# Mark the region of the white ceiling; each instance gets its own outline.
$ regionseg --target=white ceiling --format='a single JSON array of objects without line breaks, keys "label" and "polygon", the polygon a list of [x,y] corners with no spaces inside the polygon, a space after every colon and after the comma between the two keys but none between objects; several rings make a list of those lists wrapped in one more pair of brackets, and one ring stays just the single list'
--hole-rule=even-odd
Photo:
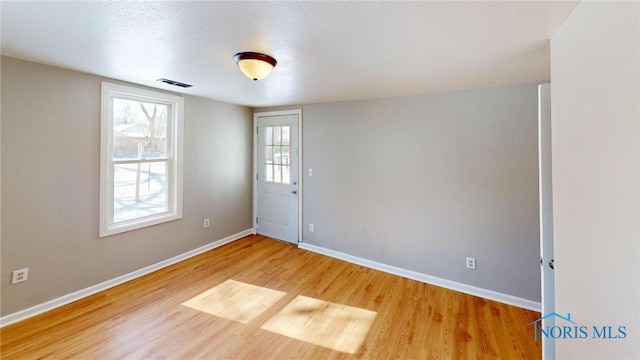
[{"label": "white ceiling", "polygon": [[[5,55],[155,87],[251,106],[287,105],[424,94],[545,80],[549,79],[549,39],[578,1],[492,2],[116,2],[13,2],[1,1],[1,53]],[[257,83],[243,76],[233,61],[233,54],[242,51],[258,51],[274,56],[279,63],[269,77]],[[162,77],[193,84],[193,88],[185,90],[157,82]]]}]

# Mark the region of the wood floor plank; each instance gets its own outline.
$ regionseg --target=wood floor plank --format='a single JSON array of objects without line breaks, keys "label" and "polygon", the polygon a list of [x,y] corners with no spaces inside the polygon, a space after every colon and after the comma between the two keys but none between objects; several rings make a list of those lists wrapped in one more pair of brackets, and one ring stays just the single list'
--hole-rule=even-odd
[{"label": "wood floor plank", "polygon": [[[88,359],[501,359],[541,359],[540,342],[533,342],[529,323],[540,317],[538,313],[460,293],[370,269],[299,249],[291,245],[255,235],[247,237],[126,283],[24,321],[2,328],[0,334],[0,354],[3,359],[77,358]],[[244,323],[224,318],[225,311],[254,311],[262,309]],[[245,291],[235,294],[232,303],[222,297],[232,291]],[[263,304],[250,310],[241,307],[248,303]],[[192,308],[196,297],[202,309]]]}]

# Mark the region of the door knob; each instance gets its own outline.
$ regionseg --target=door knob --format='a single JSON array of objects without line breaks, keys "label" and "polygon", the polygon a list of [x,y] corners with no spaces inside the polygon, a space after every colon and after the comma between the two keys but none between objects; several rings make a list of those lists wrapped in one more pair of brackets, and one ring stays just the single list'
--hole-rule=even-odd
[{"label": "door knob", "polygon": [[553,270],[554,270],[554,259],[552,259],[548,262],[548,266]]},{"label": "door knob", "polygon": [[291,193],[293,194],[297,194],[297,190],[292,190]]}]

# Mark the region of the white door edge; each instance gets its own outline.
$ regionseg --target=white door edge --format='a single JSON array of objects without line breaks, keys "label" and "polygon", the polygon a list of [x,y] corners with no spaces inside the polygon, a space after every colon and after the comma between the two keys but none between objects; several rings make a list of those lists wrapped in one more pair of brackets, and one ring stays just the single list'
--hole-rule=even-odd
[{"label": "white door edge", "polygon": [[257,217],[258,207],[258,183],[257,179],[258,171],[258,140],[257,133],[259,117],[286,115],[297,115],[298,119],[298,220],[298,243],[302,242],[302,235],[303,231],[302,222],[302,211],[303,185],[304,181],[302,176],[303,172],[302,164],[303,152],[302,121],[302,109],[292,109],[290,110],[284,110],[260,112],[255,112],[254,115],[252,133],[253,131],[253,192],[252,196],[253,198],[252,221],[254,232],[258,229]]},{"label": "white door edge", "polygon": [[[554,287],[554,271],[549,269],[548,263],[553,257],[553,207],[551,166],[552,160],[551,135],[550,83],[538,85],[538,126],[539,202],[540,241],[541,275],[541,316],[555,312]],[[554,337],[542,337],[542,360],[555,360],[555,350],[556,346]],[[542,321],[541,325],[551,326],[555,324],[553,316]]]}]

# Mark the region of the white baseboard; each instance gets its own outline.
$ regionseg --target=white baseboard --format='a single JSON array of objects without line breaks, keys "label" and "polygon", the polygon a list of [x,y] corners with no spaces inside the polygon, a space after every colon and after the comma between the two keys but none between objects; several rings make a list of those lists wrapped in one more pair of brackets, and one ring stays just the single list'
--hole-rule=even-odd
[{"label": "white baseboard", "polygon": [[8,315],[0,317],[0,328],[12,324],[81,299],[102,291],[153,272],[187,259],[213,249],[229,243],[251,234],[256,234],[256,230],[252,228],[238,233],[184,253],[112,279],[60,297]]},{"label": "white baseboard", "polygon": [[467,294],[484,298],[530,310],[540,312],[541,310],[541,303],[490,290],[480,288],[461,283],[440,278],[393,266],[354,256],[329,249],[305,243],[298,243],[299,248],[342,260],[355,264],[396,275]]}]

